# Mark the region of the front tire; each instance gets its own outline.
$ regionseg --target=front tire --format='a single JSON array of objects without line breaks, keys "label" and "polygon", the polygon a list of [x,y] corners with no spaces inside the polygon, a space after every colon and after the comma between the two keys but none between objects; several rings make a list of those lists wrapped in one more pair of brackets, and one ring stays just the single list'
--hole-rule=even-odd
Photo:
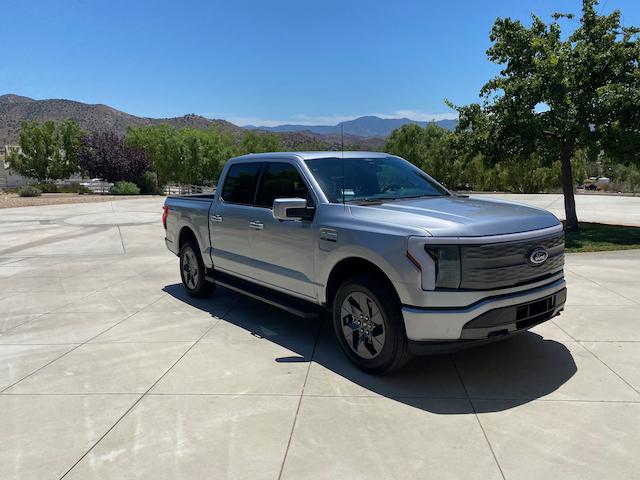
[{"label": "front tire", "polygon": [[206,271],[200,252],[196,245],[191,241],[184,244],[180,251],[180,270],[182,282],[188,294],[193,297],[206,297],[210,295],[215,288],[215,284],[208,281],[205,279]]},{"label": "front tire", "polygon": [[375,374],[389,372],[399,369],[411,358],[399,301],[386,284],[377,277],[358,275],[344,282],[337,291],[333,303],[333,324],[335,333],[339,343],[347,357],[360,369]]}]

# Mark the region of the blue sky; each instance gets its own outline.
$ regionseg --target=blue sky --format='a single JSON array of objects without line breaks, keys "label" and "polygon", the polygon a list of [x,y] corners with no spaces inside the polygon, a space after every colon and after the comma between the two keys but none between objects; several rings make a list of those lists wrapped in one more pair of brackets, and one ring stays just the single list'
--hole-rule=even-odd
[{"label": "blue sky", "polygon": [[[490,27],[497,16],[508,16],[528,21],[531,11],[547,19],[552,11],[579,12],[580,0],[486,1],[375,0],[363,1],[186,1],[0,0],[1,24],[0,94],[15,93],[36,98],[68,98],[90,103],[103,103],[136,115],[164,117],[195,113],[240,124],[272,125],[281,123],[328,124],[370,113],[388,117],[407,116],[417,119],[450,118],[454,115],[444,104],[445,97],[458,104],[475,101],[480,87],[497,69],[485,59]],[[600,11],[622,10],[625,25],[640,25],[640,3],[636,0],[604,0],[599,7]]]}]

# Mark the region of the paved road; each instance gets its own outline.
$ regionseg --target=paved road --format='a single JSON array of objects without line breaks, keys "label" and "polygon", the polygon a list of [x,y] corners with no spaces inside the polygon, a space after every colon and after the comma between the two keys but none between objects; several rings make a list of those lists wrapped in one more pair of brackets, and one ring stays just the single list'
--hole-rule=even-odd
[{"label": "paved road", "polygon": [[396,376],[369,377],[350,366],[339,351],[325,322],[304,321],[220,288],[209,301],[187,299],[180,286],[176,258],[164,250],[160,221],[160,199],[93,204],[9,209],[0,212],[0,479],[119,479],[137,477],[160,479],[196,478],[269,479],[401,478],[560,479],[637,478],[640,466],[640,251],[567,256],[568,306],[562,316],[512,340],[452,356],[419,358]]}]

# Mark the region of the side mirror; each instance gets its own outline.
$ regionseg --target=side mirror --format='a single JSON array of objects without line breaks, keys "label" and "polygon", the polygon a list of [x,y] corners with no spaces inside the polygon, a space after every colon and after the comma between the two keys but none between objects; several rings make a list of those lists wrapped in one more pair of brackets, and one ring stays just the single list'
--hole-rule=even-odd
[{"label": "side mirror", "polygon": [[273,205],[273,217],[279,220],[301,220],[306,217],[307,203],[306,199],[298,198],[279,198],[274,200]]}]

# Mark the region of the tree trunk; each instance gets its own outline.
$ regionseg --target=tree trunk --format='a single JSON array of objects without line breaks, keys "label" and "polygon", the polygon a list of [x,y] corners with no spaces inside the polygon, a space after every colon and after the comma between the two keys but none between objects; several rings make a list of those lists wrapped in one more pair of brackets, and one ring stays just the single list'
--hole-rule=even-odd
[{"label": "tree trunk", "polygon": [[574,141],[565,139],[562,144],[561,153],[561,162],[562,182],[566,220],[566,231],[575,231],[579,230],[578,222],[575,204],[574,189],[574,183],[571,163],[571,159],[573,152]]}]

